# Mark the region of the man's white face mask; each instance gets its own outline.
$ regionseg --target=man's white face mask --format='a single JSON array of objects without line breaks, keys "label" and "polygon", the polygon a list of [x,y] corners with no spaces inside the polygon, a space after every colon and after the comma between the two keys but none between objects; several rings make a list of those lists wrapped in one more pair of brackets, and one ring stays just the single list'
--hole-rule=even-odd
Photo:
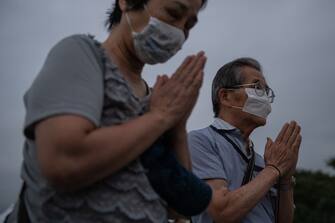
[{"label": "man's white face mask", "polygon": [[244,88],[246,93],[248,97],[243,107],[233,106],[232,107],[240,109],[245,112],[262,118],[266,119],[271,112],[271,104],[267,95],[265,94],[262,96],[258,96],[256,93],[254,88]]}]

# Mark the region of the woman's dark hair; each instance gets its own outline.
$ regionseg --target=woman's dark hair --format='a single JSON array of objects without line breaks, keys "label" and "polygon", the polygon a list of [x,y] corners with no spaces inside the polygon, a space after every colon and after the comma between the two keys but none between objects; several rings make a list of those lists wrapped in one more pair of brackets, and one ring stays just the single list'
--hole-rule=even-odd
[{"label": "woman's dark hair", "polygon": [[[119,5],[119,0],[115,0],[115,2],[112,8],[113,9],[108,10],[107,12],[108,18],[106,21],[106,25],[108,30],[111,31],[112,27],[120,23],[121,18],[122,16],[122,12]],[[144,6],[150,0],[126,0],[128,10],[143,10]],[[207,0],[202,0],[202,8],[204,8],[207,2]]]}]

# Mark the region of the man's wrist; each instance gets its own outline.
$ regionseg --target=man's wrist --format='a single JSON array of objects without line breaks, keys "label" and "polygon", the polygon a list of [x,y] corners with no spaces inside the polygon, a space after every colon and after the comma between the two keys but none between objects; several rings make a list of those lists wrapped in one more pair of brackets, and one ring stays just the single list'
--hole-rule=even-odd
[{"label": "man's wrist", "polygon": [[281,180],[281,184],[290,184],[292,180],[292,176],[284,176],[286,177],[282,177]]},{"label": "man's wrist", "polygon": [[271,169],[275,171],[277,174],[277,175],[278,180],[281,176],[281,172],[279,168],[275,165],[271,164],[266,164],[266,167]]},{"label": "man's wrist", "polygon": [[285,178],[285,180],[281,180],[279,184],[279,190],[282,191],[289,191],[293,189],[296,183],[295,177],[293,176],[292,176],[288,178]]},{"label": "man's wrist", "polygon": [[275,184],[278,180],[280,178],[280,174],[277,169],[271,166],[267,166],[269,165],[265,166],[264,170],[268,171],[273,177],[273,183]]}]

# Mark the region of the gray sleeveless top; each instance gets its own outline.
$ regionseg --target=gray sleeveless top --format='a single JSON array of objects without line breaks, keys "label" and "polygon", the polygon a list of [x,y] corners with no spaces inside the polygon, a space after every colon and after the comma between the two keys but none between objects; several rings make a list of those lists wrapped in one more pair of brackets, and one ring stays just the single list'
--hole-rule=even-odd
[{"label": "gray sleeveless top", "polygon": [[26,142],[24,149],[24,160],[22,170],[22,177],[27,185],[25,199],[32,222],[62,222],[66,223],[105,222],[121,223],[130,222],[142,223],[147,222],[167,222],[167,213],[164,203],[152,188],[145,174],[145,170],[138,159],[134,161],[116,173],[87,188],[71,193],[62,193],[50,187],[41,173],[37,163],[34,139],[34,124],[40,120],[54,115],[71,114],[83,116],[90,120],[98,126],[102,127],[121,124],[146,112],[148,104],[149,96],[142,99],[137,98],[126,81],[98,43],[90,37],[82,35],[76,35],[64,39],[52,49],[39,75],[25,96],[25,103],[27,112],[25,127]]}]

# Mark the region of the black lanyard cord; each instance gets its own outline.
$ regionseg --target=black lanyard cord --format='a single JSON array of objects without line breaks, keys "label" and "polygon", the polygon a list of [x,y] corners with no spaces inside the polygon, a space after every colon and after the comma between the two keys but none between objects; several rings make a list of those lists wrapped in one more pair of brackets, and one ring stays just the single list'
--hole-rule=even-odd
[{"label": "black lanyard cord", "polygon": [[247,168],[244,175],[241,185],[242,186],[250,182],[253,176],[253,172],[255,167],[255,153],[253,148],[253,144],[249,147],[252,155],[250,159],[248,159],[244,153],[243,153],[239,147],[232,139],[227,136],[224,130],[222,130],[218,129],[211,125],[210,128],[225,138],[233,147],[239,154],[243,160],[247,163]]}]

